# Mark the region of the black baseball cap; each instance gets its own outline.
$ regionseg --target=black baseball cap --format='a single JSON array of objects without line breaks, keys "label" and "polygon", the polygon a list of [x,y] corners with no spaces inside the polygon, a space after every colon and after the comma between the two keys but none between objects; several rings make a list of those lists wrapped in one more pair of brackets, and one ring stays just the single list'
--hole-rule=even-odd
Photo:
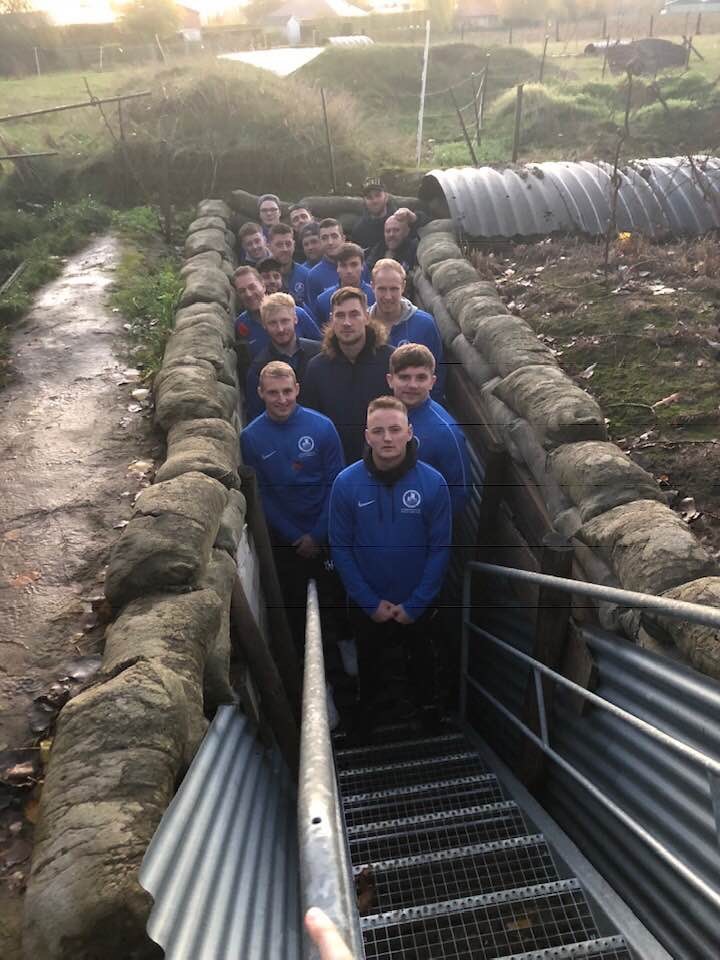
[{"label": "black baseball cap", "polygon": [[259,273],[265,273],[273,271],[282,272],[282,268],[280,263],[275,257],[265,257],[258,261],[255,266]]},{"label": "black baseball cap", "polygon": [[387,192],[387,189],[383,182],[377,177],[370,177],[365,180],[362,187],[362,192],[364,196],[373,191],[377,190]]}]

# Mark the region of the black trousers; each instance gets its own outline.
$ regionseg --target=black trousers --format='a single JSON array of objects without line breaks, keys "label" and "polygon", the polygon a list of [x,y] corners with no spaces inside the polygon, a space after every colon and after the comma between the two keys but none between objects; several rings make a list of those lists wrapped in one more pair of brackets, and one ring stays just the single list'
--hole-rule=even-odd
[{"label": "black trousers", "polygon": [[410,697],[417,708],[434,706],[436,695],[435,635],[437,619],[437,608],[432,606],[416,621],[405,626],[393,620],[378,624],[354,604],[351,609],[351,622],[355,632],[358,662],[358,677],[360,709],[369,719],[373,719],[383,703],[388,700],[388,688],[398,659],[404,663]]}]

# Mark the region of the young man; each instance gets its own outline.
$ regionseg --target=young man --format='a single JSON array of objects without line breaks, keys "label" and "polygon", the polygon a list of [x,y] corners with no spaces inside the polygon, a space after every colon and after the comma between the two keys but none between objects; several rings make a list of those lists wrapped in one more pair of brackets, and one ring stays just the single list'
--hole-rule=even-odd
[{"label": "young man", "polygon": [[308,208],[301,204],[294,204],[289,207],[289,217],[290,223],[295,233],[295,236],[299,239],[300,233],[303,227],[315,221]]},{"label": "young man", "polygon": [[353,605],[350,613],[355,627],[358,656],[360,701],[363,726],[372,725],[387,682],[387,673],[382,664],[393,645],[401,645],[405,656],[412,699],[422,712],[423,726],[437,726],[434,683],[435,669],[431,635],[436,614],[435,602],[441,590],[450,555],[451,531],[451,508],[447,485],[441,474],[418,459],[405,406],[394,397],[381,397],[368,404],[365,436],[368,448],[362,460],[341,471],[332,488],[329,515],[329,539],[334,563]]},{"label": "young man", "polygon": [[470,488],[470,468],[465,435],[455,419],[438,403],[431,399],[430,393],[435,383],[435,360],[429,349],[423,345],[410,343],[396,348],[390,358],[390,370],[387,379],[394,396],[405,405],[417,447],[418,458],[429,464],[444,476],[450,492],[453,517],[457,518],[464,511]]},{"label": "young man", "polygon": [[309,272],[306,267],[294,261],[295,240],[292,228],[286,224],[276,224],[271,227],[269,233],[269,244],[271,255],[280,263],[283,283],[283,291],[289,293],[295,300],[296,304],[303,306],[306,300],[306,285]]},{"label": "young man", "polygon": [[320,222],[319,226],[321,246],[323,253],[323,259],[314,267],[310,271],[307,283],[307,295],[310,305],[313,310],[317,299],[324,290],[339,283],[339,278],[336,267],[336,260],[338,252],[345,241],[343,229],[338,221],[329,218]]},{"label": "young man", "polygon": [[258,261],[269,255],[265,237],[259,224],[252,222],[246,222],[240,229],[237,235],[240,248],[241,259],[245,265],[255,266]]},{"label": "young man", "polygon": [[296,328],[298,324],[295,303],[287,293],[278,292],[264,298],[260,307],[261,324],[269,337],[269,344],[258,353],[249,369],[246,379],[245,406],[248,420],[252,420],[263,412],[263,402],[258,390],[261,370],[271,361],[282,361],[291,367],[301,388],[308,361],[320,351],[320,343],[316,340],[297,337]]},{"label": "young man", "polygon": [[303,386],[305,404],[323,413],[334,421],[341,438],[347,463],[359,459],[363,445],[363,435],[367,405],[371,399],[390,393],[386,378],[392,348],[386,345],[383,328],[369,317],[365,294],[360,289],[343,287],[335,291],[331,299],[331,318],[324,332],[322,352],[309,361]]},{"label": "young man", "polygon": [[407,218],[409,226],[413,232],[427,221],[423,215],[417,214],[405,207],[398,207],[396,201],[390,197],[383,183],[378,178],[371,178],[365,181],[362,189],[365,206],[365,212],[352,231],[352,240],[360,245],[367,252],[382,241],[385,222],[389,216],[402,211]]},{"label": "young man", "polygon": [[371,270],[379,260],[385,258],[393,259],[402,265],[407,276],[416,265],[416,259],[418,240],[410,235],[410,225],[407,217],[400,213],[388,216],[384,226],[384,239],[372,249],[368,255],[368,263]]},{"label": "young man", "polygon": [[339,249],[336,259],[339,284],[329,287],[320,294],[315,303],[315,317],[321,329],[328,322],[330,311],[330,300],[333,293],[340,287],[354,287],[360,289],[365,293],[369,307],[375,303],[375,296],[371,285],[362,280],[364,264],[364,255],[361,247],[353,243],[344,243]]},{"label": "young man", "polygon": [[299,649],[303,649],[307,582],[310,577],[317,579],[319,590],[325,574],[323,549],[327,543],[328,502],[331,485],[343,466],[342,449],[336,430],[328,418],[297,404],[298,386],[293,369],[286,363],[274,361],[265,366],[261,372],[258,389],[266,410],[242,431],[240,441],[244,463],[255,469],[264,510],[271,536],[276,563],[292,631]]},{"label": "young man", "polygon": [[386,332],[388,343],[395,347],[408,343],[419,343],[428,347],[435,358],[437,379],[431,395],[436,399],[443,399],[445,384],[445,371],[443,363],[443,349],[440,335],[432,315],[419,309],[408,299],[403,296],[406,280],[405,272],[401,264],[391,259],[380,259],[373,268],[372,281],[377,301],[370,311],[371,317],[381,323]]},{"label": "young man", "polygon": [[[266,294],[265,286],[257,269],[247,266],[241,266],[236,269],[233,275],[233,284],[243,311],[236,317],[235,324],[236,337],[247,345],[251,362],[269,344],[269,337],[260,320],[260,306]],[[311,317],[301,308],[296,308],[298,320],[297,334],[303,338],[321,340],[321,334]]]},{"label": "young man", "polygon": [[269,232],[271,227],[276,224],[280,223],[281,213],[279,198],[275,195],[271,194],[265,194],[258,197],[258,213],[261,226],[266,239],[269,239]]},{"label": "young man", "polygon": [[322,248],[320,237],[319,225],[313,221],[301,228],[298,239],[301,245],[304,259],[304,265],[310,270],[322,260]]}]

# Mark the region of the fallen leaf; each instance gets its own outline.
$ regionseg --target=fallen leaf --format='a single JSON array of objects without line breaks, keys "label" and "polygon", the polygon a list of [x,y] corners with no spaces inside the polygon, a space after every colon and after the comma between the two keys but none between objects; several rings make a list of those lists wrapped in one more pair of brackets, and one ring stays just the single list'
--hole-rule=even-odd
[{"label": "fallen leaf", "polygon": [[39,811],[40,805],[39,798],[31,795],[26,802],[23,808],[23,812],[26,820],[32,824],[36,824],[39,817]]},{"label": "fallen leaf", "polygon": [[592,378],[594,372],[597,365],[597,361],[586,368],[585,370],[578,374],[578,378],[588,379]]},{"label": "fallen leaf", "polygon": [[123,529],[127,526],[129,521],[125,520],[123,520],[113,524],[113,529]]},{"label": "fallen leaf", "polygon": [[129,404],[127,408],[128,412],[133,413],[142,412],[142,405],[135,403],[131,403],[133,404]]},{"label": "fallen leaf", "polygon": [[658,408],[666,406],[675,403],[681,399],[681,392],[676,392],[671,394],[652,404],[651,407],[654,410]]},{"label": "fallen leaf", "polygon": [[42,573],[36,570],[31,570],[16,575],[10,578],[8,582],[8,585],[15,588],[24,588],[42,578]]}]

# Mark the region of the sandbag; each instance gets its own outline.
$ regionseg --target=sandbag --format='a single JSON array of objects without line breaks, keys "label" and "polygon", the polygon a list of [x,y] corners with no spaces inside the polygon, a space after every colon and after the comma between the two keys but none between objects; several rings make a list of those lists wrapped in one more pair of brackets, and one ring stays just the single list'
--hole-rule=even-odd
[{"label": "sandbag", "polygon": [[685,523],[665,505],[653,500],[638,500],[614,508],[588,521],[578,532],[578,537],[584,542],[600,551],[624,588],[654,594],[658,594],[689,581],[716,573],[716,564]]},{"label": "sandbag", "polygon": [[519,317],[507,314],[486,317],[478,321],[474,345],[490,362],[500,375],[504,377],[521,367],[541,364],[555,367],[559,364],[549,347],[540,341],[532,329]]},{"label": "sandbag", "polygon": [[225,305],[215,302],[207,303],[196,303],[178,309],[175,314],[175,325],[181,320],[186,320],[193,317],[202,316],[209,314],[213,314],[221,321],[228,321],[233,322],[228,309]]},{"label": "sandbag", "polygon": [[180,276],[184,278],[194,271],[200,268],[208,267],[221,268],[222,258],[221,254],[216,251],[205,251],[197,254],[186,259],[183,266],[180,271]]},{"label": "sandbag", "polygon": [[195,318],[195,322],[179,330],[174,330],[167,342],[163,361],[171,361],[180,357],[189,356],[204,360],[212,364],[213,368],[216,372],[221,371],[225,363],[223,338],[215,325],[203,322],[200,318]]},{"label": "sandbag", "polygon": [[194,220],[188,225],[187,234],[195,233],[200,230],[209,229],[213,229],[226,230],[226,220],[222,217],[205,215]]},{"label": "sandbag", "polygon": [[231,289],[230,281],[223,271],[214,267],[203,267],[192,271],[185,279],[185,287],[180,297],[179,306],[182,307],[199,302],[219,303],[224,306],[228,306],[230,301]]},{"label": "sandbag", "polygon": [[456,233],[456,226],[454,221],[450,219],[434,219],[418,230],[418,235],[423,238],[439,233],[448,234],[455,239]]},{"label": "sandbag", "polygon": [[460,363],[475,386],[480,388],[494,378],[495,374],[494,370],[461,333],[453,341],[451,347],[453,358]]},{"label": "sandbag", "polygon": [[179,332],[194,327],[199,322],[213,326],[221,337],[224,348],[234,347],[236,340],[234,326],[228,314],[221,317],[215,312],[198,313],[191,316],[186,315],[180,316],[181,311],[179,311],[174,323],[174,331]]},{"label": "sandbag", "polygon": [[188,235],[186,238],[183,250],[185,257],[189,258],[201,253],[208,251],[214,251],[223,255],[226,249],[226,240],[224,230],[212,229],[204,229]]},{"label": "sandbag", "polygon": [[236,698],[230,682],[230,665],[231,649],[230,626],[230,608],[233,585],[237,576],[237,569],[235,560],[222,550],[214,549],[211,554],[211,559],[201,585],[205,592],[212,591],[220,601],[220,621],[215,632],[211,633],[207,654],[204,665],[203,682],[204,711],[207,718],[212,718],[220,705],[235,702]]},{"label": "sandbag", "polygon": [[[642,619],[655,620],[670,637],[675,645],[694,667],[702,673],[720,680],[720,629],[665,617],[658,617],[646,610]],[[703,604],[720,609],[720,576],[708,576],[675,587],[665,592],[663,596],[682,601]]]},{"label": "sandbag", "polygon": [[365,214],[365,205],[363,197],[349,196],[310,196],[300,199],[299,204],[308,208],[315,218],[319,220],[330,218],[339,219],[340,214],[351,214],[358,218]]},{"label": "sandbag", "polygon": [[607,434],[603,414],[595,400],[577,386],[558,367],[533,365],[521,368],[506,376],[495,388],[500,399],[531,423],[542,445],[549,449],[562,444],[590,440],[606,440]]},{"label": "sandbag", "polygon": [[497,296],[489,296],[485,297],[475,296],[465,301],[457,315],[460,328],[465,336],[470,342],[474,342],[479,327],[484,318],[510,315]]},{"label": "sandbag", "polygon": [[559,447],[550,454],[551,469],[558,482],[571,500],[578,508],[584,522],[617,506],[637,500],[654,500],[664,502],[664,496],[654,478],[633,461],[614,444],[609,442],[588,441]]},{"label": "sandbag", "polygon": [[157,663],[141,662],[130,665],[118,675],[83,692],[68,702],[60,714],[40,803],[40,817],[35,832],[32,864],[25,900],[24,956],[46,960],[121,960],[162,956],[152,945],[144,931],[153,900],[139,885],[138,874],[143,856],[174,793],[187,748],[188,716],[182,683],[175,673]]},{"label": "sandbag", "polygon": [[493,282],[478,280],[477,275],[472,282],[463,284],[449,291],[445,296],[446,307],[459,325],[461,310],[466,303],[474,298],[490,298],[495,299],[498,305],[496,313],[499,314],[507,311],[499,296],[496,286]]},{"label": "sandbag", "polygon": [[206,574],[202,584],[208,588],[182,594],[154,594],[136,599],[125,606],[117,619],[107,630],[102,665],[103,673],[112,675],[134,660],[147,661],[173,672],[181,682],[187,713],[187,743],[184,758],[189,765],[207,730],[203,702],[203,678],[207,662],[224,618],[224,599]]},{"label": "sandbag", "polygon": [[236,487],[240,484],[237,472],[239,461],[239,447],[238,434],[227,421],[220,419],[198,419],[177,423],[170,429],[167,439],[167,458],[157,471],[156,481],[160,482],[192,472],[199,472],[215,479],[227,487]]},{"label": "sandbag", "polygon": [[428,270],[433,286],[443,296],[452,290],[477,280],[478,275],[475,269],[467,260],[463,259],[450,259],[432,265]]},{"label": "sandbag", "polygon": [[239,490],[231,489],[228,492],[228,500],[226,506],[221,515],[219,528],[214,545],[217,549],[223,550],[235,559],[244,531],[247,506],[244,495]]},{"label": "sandbag", "polygon": [[445,260],[463,260],[462,252],[452,236],[438,233],[429,236],[420,241],[417,252],[418,262],[424,271],[428,272],[430,267]]},{"label": "sandbag", "polygon": [[175,423],[185,420],[208,418],[218,418],[230,420],[237,406],[238,398],[237,390],[223,383],[219,383],[213,374],[207,370],[195,365],[179,365],[161,371],[155,381],[155,417],[160,426],[167,432]]},{"label": "sandbag", "polygon": [[[258,204],[259,196],[240,189],[237,189],[231,192],[230,198],[230,202],[232,209],[245,218],[242,222],[250,221],[255,222],[259,222],[259,217]],[[280,200],[281,217],[283,220],[287,218],[290,203]]]},{"label": "sandbag", "polygon": [[444,345],[448,348],[461,331],[446,309],[444,301],[434,289],[432,285],[420,269],[416,268],[412,273],[412,278],[417,299],[424,310],[431,312],[434,317]]},{"label": "sandbag", "polygon": [[196,212],[197,217],[218,217],[225,221],[229,221],[232,215],[232,210],[225,201],[217,199],[204,199],[198,204]]},{"label": "sandbag", "polygon": [[141,492],[136,502],[133,516],[112,548],[105,581],[105,593],[112,606],[117,609],[131,600],[148,593],[194,587],[205,572],[211,547],[217,535],[221,515],[227,501],[227,493],[219,482],[203,474],[195,472],[157,483]]}]

